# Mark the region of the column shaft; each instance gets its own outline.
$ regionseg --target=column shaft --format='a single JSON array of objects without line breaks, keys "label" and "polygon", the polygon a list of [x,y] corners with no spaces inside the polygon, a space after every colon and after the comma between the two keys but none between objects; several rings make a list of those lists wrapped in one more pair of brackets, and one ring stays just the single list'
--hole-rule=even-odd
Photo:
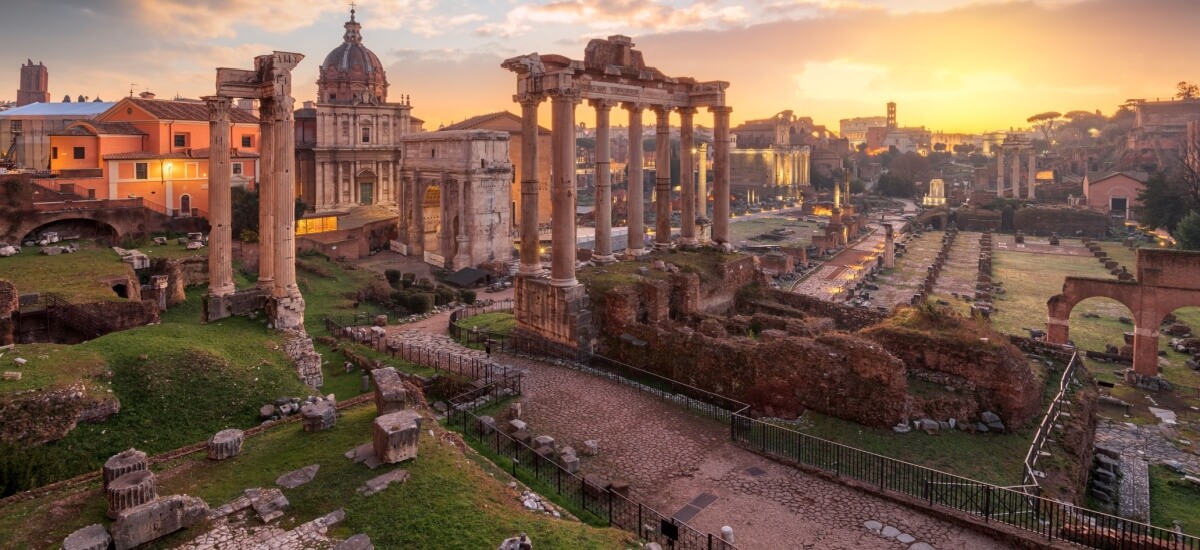
[{"label": "column shaft", "polygon": [[612,103],[604,100],[595,100],[590,102],[596,112],[595,205],[595,242],[593,260],[598,263],[608,263],[613,261],[611,224],[612,213],[610,149],[610,115]]},{"label": "column shaft", "polygon": [[1020,182],[1020,175],[1021,153],[1020,149],[1015,149],[1011,170],[1011,176],[1012,194],[1014,199],[1018,199],[1021,198],[1019,182]]},{"label": "column shaft", "polygon": [[[699,148],[696,162],[697,166],[697,176],[696,213],[697,219],[708,220],[708,206],[707,197],[708,193],[707,174],[707,159],[708,143],[702,143]],[[706,242],[707,238],[703,230],[703,224],[698,224],[697,233],[699,242]]]},{"label": "column shaft", "polygon": [[726,106],[709,108],[714,114],[714,137],[715,153],[713,165],[714,169],[714,199],[712,229],[712,241],[720,245],[725,245],[729,243],[730,202],[730,114],[733,108]]},{"label": "column shaft", "polygon": [[208,171],[209,177],[209,212],[211,227],[209,246],[209,294],[215,296],[228,296],[235,292],[231,260],[232,237],[231,218],[231,189],[230,142],[231,128],[230,117],[232,99],[214,96],[204,98],[209,110],[210,120],[210,154]]},{"label": "column shaft", "polygon": [[295,271],[295,199],[296,195],[295,182],[294,123],[291,97],[283,96],[276,100],[273,149],[276,193],[275,198],[276,211],[275,218],[275,293],[278,298],[298,293]]},{"label": "column shaft", "polygon": [[553,213],[552,218],[552,252],[551,285],[563,287],[577,286],[578,282],[575,277],[576,244],[575,205],[576,182],[575,165],[575,133],[574,110],[577,98],[569,92],[561,92],[552,98],[553,145],[552,149],[553,177],[551,192]]},{"label": "column shaft", "polygon": [[681,130],[680,137],[680,171],[681,207],[680,243],[687,245],[698,245],[695,229],[696,212],[695,204],[694,165],[693,147],[694,143],[694,134],[693,119],[696,109],[691,107],[679,109]]},{"label": "column shaft", "polygon": [[273,290],[275,275],[275,256],[274,251],[276,246],[275,231],[277,176],[275,165],[279,160],[275,154],[277,133],[275,132],[274,111],[277,107],[273,100],[265,99],[260,103],[260,158],[259,205],[259,273],[257,288],[269,291]]},{"label": "column shaft", "polygon": [[670,109],[660,107],[654,109],[656,116],[656,157],[655,161],[656,171],[656,228],[655,249],[669,248],[671,241],[671,218],[672,212],[671,199],[670,135],[669,124]]},{"label": "column shaft", "polygon": [[521,164],[520,201],[520,259],[519,274],[527,276],[542,274],[538,228],[539,177],[538,172],[538,106],[541,101],[540,97],[526,99],[522,101]]},{"label": "column shaft", "polygon": [[997,180],[996,178],[997,185],[996,189],[997,197],[1004,198],[1004,189],[1005,185],[1004,178],[1004,162],[1005,150],[1001,147],[996,155],[997,159]]},{"label": "column shaft", "polygon": [[637,256],[645,253],[644,244],[644,201],[643,150],[643,133],[642,106],[637,104],[625,104],[625,108],[629,111],[629,141],[628,150],[627,217],[628,224],[627,242],[627,250],[630,255]]},{"label": "column shaft", "polygon": [[1027,194],[1027,198],[1031,200],[1035,199],[1036,171],[1036,152],[1032,149],[1030,149],[1028,157],[1028,171]]}]

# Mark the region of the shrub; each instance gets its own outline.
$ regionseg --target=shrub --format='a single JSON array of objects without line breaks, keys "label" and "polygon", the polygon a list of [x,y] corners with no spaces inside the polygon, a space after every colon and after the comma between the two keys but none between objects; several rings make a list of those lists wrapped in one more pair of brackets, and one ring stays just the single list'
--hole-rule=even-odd
[{"label": "shrub", "polygon": [[434,295],[429,293],[421,292],[423,293],[414,293],[409,297],[407,308],[414,313],[419,314],[428,312],[433,308],[435,301]]},{"label": "shrub", "polygon": [[474,304],[477,298],[476,291],[472,290],[462,290],[460,293],[461,301],[466,304]]},{"label": "shrub", "polygon": [[444,305],[454,301],[457,297],[456,291],[444,287],[440,287],[435,290],[435,303],[438,305]]},{"label": "shrub", "polygon": [[239,236],[241,240],[246,243],[257,243],[259,239],[259,235],[257,231],[249,229],[244,229],[240,232]]},{"label": "shrub", "polygon": [[142,235],[139,236],[127,235],[121,239],[121,248],[130,249],[134,249],[145,246],[147,245],[149,241],[146,236]]},{"label": "shrub", "polygon": [[387,269],[384,273],[387,280],[392,287],[398,289],[402,275],[400,271],[395,269]]},{"label": "shrub", "polygon": [[412,295],[411,292],[403,290],[392,291],[390,295],[391,301],[394,305],[407,308]]}]

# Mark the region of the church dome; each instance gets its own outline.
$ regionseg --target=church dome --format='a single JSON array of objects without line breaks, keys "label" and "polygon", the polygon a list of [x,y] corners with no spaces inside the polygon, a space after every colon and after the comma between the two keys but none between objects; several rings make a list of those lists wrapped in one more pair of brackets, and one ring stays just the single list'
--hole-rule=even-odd
[{"label": "church dome", "polygon": [[351,18],[345,25],[344,42],[328,54],[321,66],[318,81],[318,101],[324,103],[341,104],[372,103],[376,104],[386,102],[387,81],[384,68],[376,54],[362,44],[361,25],[355,19],[355,12],[351,9]]}]

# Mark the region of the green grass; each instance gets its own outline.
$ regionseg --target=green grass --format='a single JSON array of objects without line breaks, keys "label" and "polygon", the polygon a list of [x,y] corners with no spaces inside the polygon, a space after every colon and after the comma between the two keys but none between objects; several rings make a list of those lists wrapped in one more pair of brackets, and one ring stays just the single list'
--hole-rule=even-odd
[{"label": "green grass", "polygon": [[512,313],[506,312],[493,312],[491,313],[485,313],[461,319],[455,323],[458,326],[468,330],[476,327],[481,331],[494,334],[509,335],[516,328],[516,322],[515,317]]},{"label": "green grass", "polygon": [[111,284],[104,281],[112,278],[133,276],[132,266],[121,261],[119,256],[109,248],[102,248],[90,242],[79,241],[80,250],[74,253],[54,256],[41,255],[37,247],[24,249],[21,254],[0,259],[0,277],[13,283],[19,293],[48,292],[59,293],[72,302],[116,301],[121,299],[112,289]]},{"label": "green grass", "polygon": [[[15,393],[33,390],[46,391],[64,388],[81,379],[100,379],[106,369],[106,361],[93,350],[72,346],[53,344],[24,344],[15,346],[12,351],[0,352],[0,361],[3,365],[3,370],[10,370],[23,373],[20,381],[0,381],[0,399]],[[18,366],[10,360],[23,357],[27,362],[22,366]]]},{"label": "green grass", "polygon": [[1151,465],[1150,470],[1150,507],[1151,523],[1156,526],[1167,528],[1174,528],[1173,521],[1179,521],[1185,533],[1200,534],[1200,487],[1182,480],[1182,476],[1160,465]]},{"label": "green grass", "polygon": [[185,245],[180,245],[173,239],[166,245],[149,244],[136,249],[152,259],[178,259],[196,257],[205,257],[208,253],[208,248],[203,248],[196,250],[187,250]]},{"label": "green grass", "polygon": [[[342,453],[369,440],[374,407],[360,406],[343,413],[334,429],[318,433],[304,433],[296,422],[247,440],[239,458],[213,463],[199,453],[156,467],[159,495],[186,494],[202,498],[214,507],[235,499],[249,487],[272,487],[280,474],[311,464],[321,464],[315,480],[294,490],[283,489],[292,506],[279,525],[289,528],[343,507],[347,520],[330,530],[330,535],[341,538],[365,532],[378,548],[487,548],[521,532],[528,533],[540,548],[620,549],[628,535],[615,529],[599,529],[522,510],[501,471],[484,471],[445,437],[443,429],[428,419],[424,420],[435,435],[423,429],[417,459],[372,470],[343,458]],[[104,503],[96,481],[79,490],[51,495],[10,506],[0,516],[0,548],[43,548],[59,542],[73,530],[91,523],[111,523],[103,517]],[[360,496],[354,490],[364,482],[397,467],[409,470],[409,479],[369,498]],[[164,548],[181,544],[199,535],[203,527],[180,532],[153,545]]]}]

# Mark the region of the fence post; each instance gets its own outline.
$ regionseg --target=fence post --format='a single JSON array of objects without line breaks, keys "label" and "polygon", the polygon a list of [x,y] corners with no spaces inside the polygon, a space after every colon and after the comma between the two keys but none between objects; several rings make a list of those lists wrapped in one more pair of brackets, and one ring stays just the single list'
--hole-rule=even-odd
[{"label": "fence post", "polygon": [[613,511],[613,491],[611,489],[607,489],[608,509],[608,524],[611,528],[613,521],[612,523]]},{"label": "fence post", "polygon": [[985,485],[984,504],[984,511],[985,523],[990,521],[992,490],[992,485]]}]

